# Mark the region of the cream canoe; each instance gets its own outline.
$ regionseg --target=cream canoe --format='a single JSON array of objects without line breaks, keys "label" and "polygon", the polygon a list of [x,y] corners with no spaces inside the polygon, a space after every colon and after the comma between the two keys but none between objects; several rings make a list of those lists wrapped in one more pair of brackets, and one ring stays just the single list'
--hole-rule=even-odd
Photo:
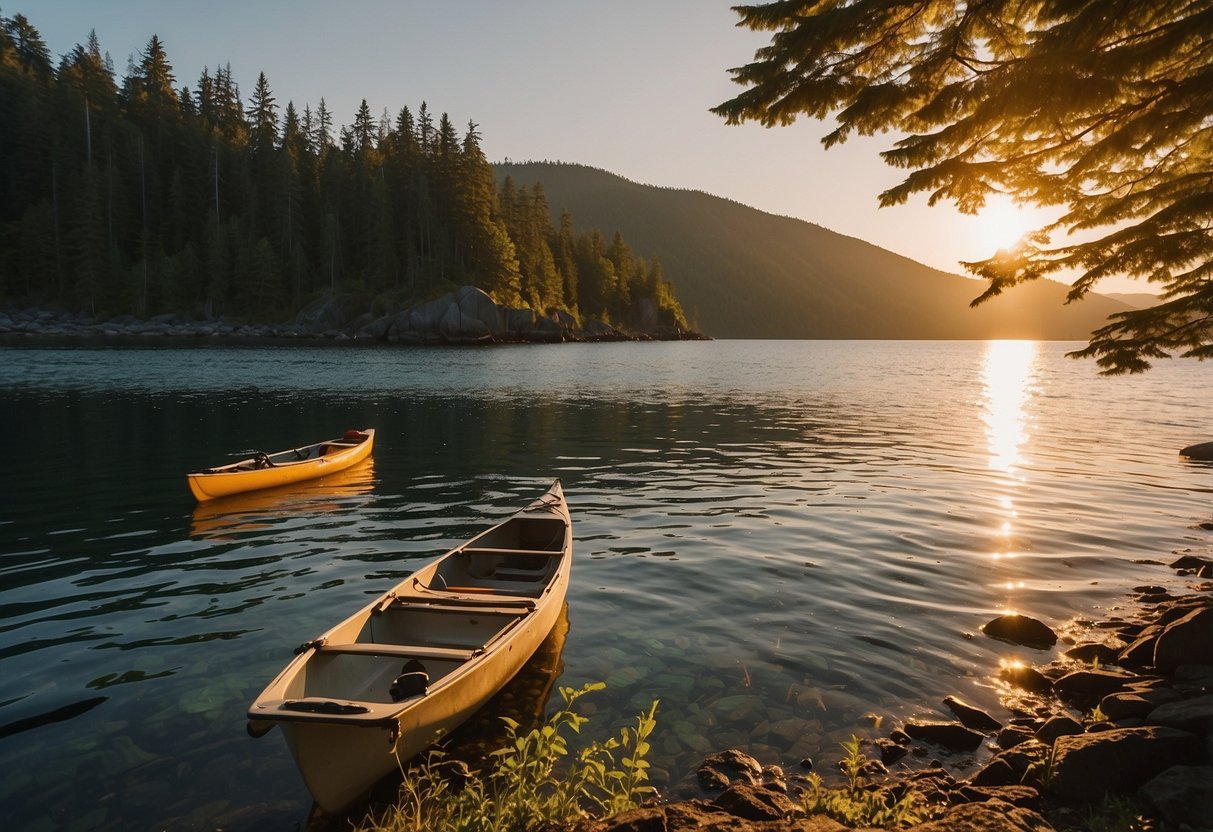
[{"label": "cream canoe", "polygon": [[272,454],[259,453],[252,457],[234,463],[187,474],[188,484],[195,497],[200,501],[266,488],[294,483],[341,471],[367,458],[372,452],[375,430],[369,429],[347,431],[342,437]]},{"label": "cream canoe", "polygon": [[248,710],[249,732],[257,737],[280,724],[305,783],[318,806],[331,813],[342,808],[407,759],[428,748],[463,722],[517,673],[552,629],[564,603],[572,558],[571,523],[559,480],[542,496],[511,517],[433,561],[318,638],[303,645],[298,656],[266,688]]}]

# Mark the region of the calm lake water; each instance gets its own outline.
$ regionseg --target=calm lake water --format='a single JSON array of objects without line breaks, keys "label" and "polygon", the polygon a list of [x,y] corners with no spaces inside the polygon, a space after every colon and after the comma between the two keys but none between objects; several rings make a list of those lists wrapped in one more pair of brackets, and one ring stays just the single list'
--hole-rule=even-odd
[{"label": "calm lake water", "polygon": [[[1212,438],[1210,366],[1166,361],[1144,377],[1099,379],[1092,364],[1064,358],[1071,344],[1018,342],[722,342],[415,349],[313,347],[0,348],[0,433],[9,439],[0,500],[0,821],[4,829],[299,829],[312,807],[278,731],[256,741],[245,734],[244,709],[303,643],[442,551],[521,506],[559,476],[574,516],[575,557],[566,624],[508,706],[541,709],[551,686],[605,680],[589,729],[601,737],[660,697],[652,759],[662,786],[677,791],[708,751],[739,745],[765,762],[834,761],[851,733],[877,737],[906,716],[943,716],[941,697],[953,693],[999,713],[997,663],[1016,651],[979,634],[980,624],[1011,608],[1057,624],[1109,614],[1136,584],[1184,585],[1164,564],[1180,549],[1209,552],[1213,466],[1179,460],[1179,447]],[[328,481],[196,507],[183,475],[246,448],[276,450],[367,426],[379,429],[372,463]]]}]

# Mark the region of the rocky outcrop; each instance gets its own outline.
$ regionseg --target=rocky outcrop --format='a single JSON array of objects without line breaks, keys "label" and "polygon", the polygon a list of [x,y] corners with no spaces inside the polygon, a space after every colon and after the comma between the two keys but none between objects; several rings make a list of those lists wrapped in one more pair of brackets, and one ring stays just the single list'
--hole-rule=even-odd
[{"label": "rocky outcrop", "polygon": [[302,309],[290,323],[248,324],[225,321],[222,317],[198,321],[182,314],[164,314],[144,321],[127,315],[101,319],[56,308],[42,308],[0,311],[0,336],[140,338],[156,335],[195,338],[368,340],[410,344],[536,343],[571,341],[706,340],[701,334],[655,324],[638,330],[623,330],[593,319],[580,326],[568,313],[559,310],[545,316],[529,309],[499,306],[488,294],[469,285],[448,294],[395,313],[374,317],[368,314],[354,315],[334,292],[326,292]]}]

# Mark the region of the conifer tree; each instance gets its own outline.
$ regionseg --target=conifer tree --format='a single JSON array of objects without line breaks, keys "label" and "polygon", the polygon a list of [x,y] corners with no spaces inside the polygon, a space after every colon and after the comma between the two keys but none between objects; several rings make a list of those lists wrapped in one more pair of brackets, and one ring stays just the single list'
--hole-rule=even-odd
[{"label": "conifer tree", "polygon": [[1022,282],[1076,271],[1068,300],[1079,300],[1105,278],[1121,274],[1155,283],[1163,290],[1158,305],[1116,315],[1074,356],[1095,357],[1105,373],[1140,372],[1173,352],[1202,359],[1213,356],[1213,206],[1209,185],[1213,166],[1213,0],[1134,2],[887,0],[820,0],[737,6],[743,27],[774,33],[752,63],[730,71],[746,91],[713,109],[732,124],[752,119],[768,126],[789,124],[801,116],[836,119],[839,125],[823,139],[825,146],[891,129],[906,135],[882,156],[909,175],[880,196],[881,205],[895,205],[916,193],[928,193],[929,204],[950,200],[963,212],[978,212],[992,194],[1006,193],[1023,203],[1059,207],[1060,216],[1010,249],[964,266],[990,283],[976,304]]}]

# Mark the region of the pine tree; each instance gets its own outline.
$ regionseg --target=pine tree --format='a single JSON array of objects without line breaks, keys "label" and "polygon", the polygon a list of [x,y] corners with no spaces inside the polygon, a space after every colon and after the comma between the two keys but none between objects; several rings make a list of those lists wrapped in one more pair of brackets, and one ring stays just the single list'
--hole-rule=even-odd
[{"label": "pine tree", "polygon": [[[1164,292],[1158,305],[1116,315],[1075,356],[1095,357],[1105,373],[1140,372],[1173,352],[1202,359],[1213,357],[1213,205],[1208,184],[1213,166],[1213,50],[1213,0],[1098,3],[1057,0],[956,3],[945,0],[831,0],[810,4],[782,2],[736,7],[744,27],[775,33],[751,63],[731,71],[746,91],[713,109],[732,123],[753,119],[769,126],[792,123],[799,115],[836,118],[839,125],[822,140],[828,147],[858,135],[894,130],[907,135],[882,155],[888,163],[911,171],[902,182],[881,194],[881,205],[899,204],[915,193],[928,193],[929,204],[950,200],[963,212],[977,212],[991,194],[1006,193],[1023,203],[1062,208],[1061,216],[1012,248],[964,266],[990,282],[977,304],[1019,283],[1069,271],[1077,272],[1068,300],[1079,300],[1107,276],[1126,275],[1158,284]],[[1081,231],[1083,242],[1053,241]]]}]

